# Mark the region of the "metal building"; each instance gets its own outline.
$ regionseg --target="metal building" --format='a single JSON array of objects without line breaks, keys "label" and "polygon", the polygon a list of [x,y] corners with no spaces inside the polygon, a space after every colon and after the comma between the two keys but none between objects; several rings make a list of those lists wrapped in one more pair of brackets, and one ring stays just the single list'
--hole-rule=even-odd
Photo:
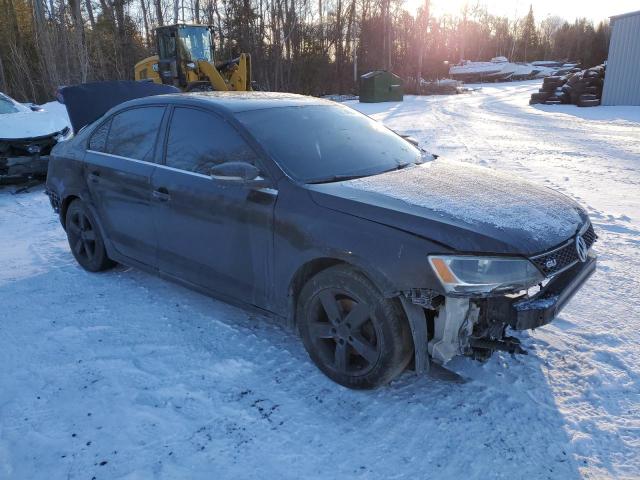
[{"label": "metal building", "polygon": [[607,62],[602,101],[602,105],[640,105],[640,11],[637,11],[611,17],[612,31]]}]

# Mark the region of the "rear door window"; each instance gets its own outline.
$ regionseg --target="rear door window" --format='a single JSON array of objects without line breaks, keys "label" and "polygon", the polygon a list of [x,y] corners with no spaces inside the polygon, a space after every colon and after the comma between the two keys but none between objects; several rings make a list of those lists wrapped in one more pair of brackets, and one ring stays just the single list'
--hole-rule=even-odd
[{"label": "rear door window", "polygon": [[143,161],[153,161],[154,147],[165,109],[163,106],[150,106],[130,109],[115,115],[112,120],[106,143],[105,152],[111,154]]},{"label": "rear door window", "polygon": [[192,172],[209,175],[212,167],[225,162],[245,162],[253,164],[259,167],[256,154],[236,129],[222,118],[212,113],[201,110],[190,108],[176,107],[172,116],[166,151],[166,166]]}]

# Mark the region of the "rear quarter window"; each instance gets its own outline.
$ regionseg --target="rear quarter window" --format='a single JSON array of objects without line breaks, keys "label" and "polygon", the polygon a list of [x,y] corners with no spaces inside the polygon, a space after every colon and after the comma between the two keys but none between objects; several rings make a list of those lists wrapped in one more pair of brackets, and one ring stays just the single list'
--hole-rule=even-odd
[{"label": "rear quarter window", "polygon": [[97,128],[93,133],[89,141],[88,149],[99,152],[105,152],[106,144],[107,137],[111,123],[111,118]]}]

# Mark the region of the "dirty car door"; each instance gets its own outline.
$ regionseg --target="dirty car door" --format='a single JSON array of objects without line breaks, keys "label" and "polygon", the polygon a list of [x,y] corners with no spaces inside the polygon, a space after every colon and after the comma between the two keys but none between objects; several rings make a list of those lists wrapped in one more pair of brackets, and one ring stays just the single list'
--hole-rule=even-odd
[{"label": "dirty car door", "polygon": [[209,174],[211,167],[227,161],[243,161],[259,166],[256,155],[234,126],[212,112],[192,108],[176,107],[171,117],[165,150],[165,164],[158,167],[152,176],[154,217],[159,236],[159,269],[164,272],[226,296],[259,306],[265,306],[266,286],[270,281],[272,269],[272,233],[273,213],[278,191],[267,188],[252,189],[241,185],[226,184],[213,180]]},{"label": "dirty car door", "polygon": [[151,212],[151,175],[155,168],[153,161],[156,141],[165,109],[163,106],[149,106],[129,109],[116,114],[96,129],[90,139],[85,160],[85,173],[92,200],[98,211],[101,222],[107,236],[118,253],[155,268],[157,250],[156,235]]}]

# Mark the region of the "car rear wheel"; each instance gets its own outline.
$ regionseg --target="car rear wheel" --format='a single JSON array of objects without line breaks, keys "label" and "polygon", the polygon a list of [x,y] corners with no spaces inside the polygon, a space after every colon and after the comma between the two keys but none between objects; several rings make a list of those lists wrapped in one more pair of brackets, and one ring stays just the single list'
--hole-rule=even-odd
[{"label": "car rear wheel", "polygon": [[384,298],[378,290],[362,273],[348,266],[335,266],[321,272],[312,278],[303,288],[299,298],[296,315],[298,327],[305,347],[314,363],[330,378],[340,384],[350,388],[363,389],[374,388],[389,382],[403,371],[411,359],[412,347],[410,331],[402,308],[397,300]]},{"label": "car rear wheel", "polygon": [[108,258],[104,245],[103,240],[94,217],[82,201],[78,200],[74,200],[68,208],[66,213],[65,222],[65,227],[69,243],[72,253],[79,264],[86,270],[93,272],[101,271],[109,268],[113,266],[114,262]]}]

